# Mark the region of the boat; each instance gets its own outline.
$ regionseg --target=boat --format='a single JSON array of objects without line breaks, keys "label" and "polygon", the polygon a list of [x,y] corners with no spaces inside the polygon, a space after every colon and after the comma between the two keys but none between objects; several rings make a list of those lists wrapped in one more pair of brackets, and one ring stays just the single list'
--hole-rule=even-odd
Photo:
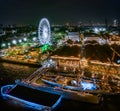
[{"label": "boat", "polygon": [[[41,78],[42,81],[46,84],[53,86],[53,87],[56,86],[64,89],[68,89],[76,91],[85,91],[83,92],[87,91],[92,90],[92,91],[96,89],[97,89],[98,86],[96,84],[85,81],[81,81],[80,84],[82,86],[77,86],[77,83],[75,86],[69,85],[64,85],[59,83],[53,82],[52,81]],[[76,84],[76,81],[75,82]]]},{"label": "boat", "polygon": [[[90,103],[95,104],[99,104],[101,97],[101,95],[97,93],[96,94],[90,93],[97,90],[98,90],[99,87],[95,84],[87,80],[81,81],[79,85],[78,87],[78,85],[76,81],[75,82],[76,76],[75,77],[72,75],[67,74],[63,73],[56,73],[52,74],[50,71],[52,70],[49,68],[43,67],[43,69],[40,68],[40,72],[38,69],[38,74],[36,71],[34,77],[32,74],[32,77],[28,77],[28,79],[24,79],[22,82],[25,84],[38,89],[44,92],[48,92],[49,93],[61,95],[62,97],[67,99],[76,100],[82,102]],[[39,83],[37,82],[38,80],[39,82]],[[70,83],[71,81],[71,85]],[[67,80],[69,81],[66,81]]]},{"label": "boat", "polygon": [[57,94],[61,94],[63,97],[64,98],[68,99],[75,100],[82,102],[95,104],[99,104],[101,98],[100,94],[98,97],[98,95],[94,95],[89,92],[92,92],[88,90],[86,91],[81,88],[76,86],[72,86],[66,85],[62,87],[62,85],[60,84],[56,84],[58,83],[51,82],[47,80],[42,79],[43,82],[45,82],[45,84],[51,85],[54,87],[50,89],[55,89],[50,91],[52,92],[53,90],[55,94],[56,91]]},{"label": "boat", "polygon": [[88,92],[82,91],[84,90],[80,91],[71,89],[72,88],[69,88],[73,86],[64,86],[67,88],[63,88],[56,84],[58,83],[55,83],[55,84],[46,80],[43,81],[46,82],[45,85],[42,85],[34,83],[30,84],[26,82],[22,81],[23,82],[19,84],[23,84],[27,86],[28,85],[30,87],[32,87],[41,91],[51,93],[49,94],[54,94],[61,95],[62,98],[74,101],[78,101],[86,103],[95,104],[99,104],[100,102],[101,97],[99,94],[99,96],[95,94],[92,94]]},{"label": "boat", "polygon": [[[19,82],[17,85],[17,81],[15,84],[7,85],[1,87],[1,92],[2,98],[6,100],[10,100],[11,102],[11,103],[15,104],[19,104],[20,106],[36,110],[41,111],[41,110],[50,111],[54,109],[61,101],[62,97],[61,95],[53,94],[46,92],[40,91],[42,90],[32,89],[34,88],[27,86],[29,85],[25,85]],[[25,91],[22,91],[23,90]]]}]

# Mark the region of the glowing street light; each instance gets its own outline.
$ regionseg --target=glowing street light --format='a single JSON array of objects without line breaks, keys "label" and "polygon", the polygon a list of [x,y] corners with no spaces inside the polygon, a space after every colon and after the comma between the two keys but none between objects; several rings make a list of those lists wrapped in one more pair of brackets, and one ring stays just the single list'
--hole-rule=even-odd
[{"label": "glowing street light", "polygon": [[20,43],[23,41],[20,39],[17,41]]},{"label": "glowing street light", "polygon": [[94,28],[94,32],[97,33],[99,32],[99,30],[96,26],[96,28]]},{"label": "glowing street light", "polygon": [[14,40],[12,42],[14,45],[18,43],[16,42],[18,41]]},{"label": "glowing street light", "polygon": [[7,45],[4,43],[3,42],[2,47],[5,47]]},{"label": "glowing street light", "polygon": [[27,41],[27,38],[23,38],[24,41]]},{"label": "glowing street light", "polygon": [[10,43],[6,44],[9,46],[12,44]]},{"label": "glowing street light", "polygon": [[34,36],[33,41],[36,41],[38,39],[35,37]]}]

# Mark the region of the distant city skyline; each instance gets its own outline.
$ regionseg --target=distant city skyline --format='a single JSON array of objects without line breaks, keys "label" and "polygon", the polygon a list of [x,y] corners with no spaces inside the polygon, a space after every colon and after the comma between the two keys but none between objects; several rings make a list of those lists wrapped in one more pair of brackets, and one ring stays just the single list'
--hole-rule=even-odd
[{"label": "distant city skyline", "polygon": [[119,14],[120,6],[120,0],[59,0],[61,1],[53,0],[0,0],[0,24],[38,24],[40,19],[44,17],[48,18],[52,24],[63,24],[67,22],[73,23],[77,23],[81,21],[81,22],[86,23],[95,22],[95,23],[99,22],[100,23],[104,23],[106,18],[108,21],[108,23],[113,23],[111,22],[115,19],[120,20],[120,12]]}]

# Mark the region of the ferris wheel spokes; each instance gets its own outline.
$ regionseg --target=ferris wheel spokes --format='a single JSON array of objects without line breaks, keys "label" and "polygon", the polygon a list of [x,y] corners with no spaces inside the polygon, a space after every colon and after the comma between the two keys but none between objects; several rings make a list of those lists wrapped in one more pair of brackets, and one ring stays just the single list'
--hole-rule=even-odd
[{"label": "ferris wheel spokes", "polygon": [[50,45],[51,43],[50,44],[51,33],[49,21],[45,18],[44,18],[42,19],[41,19],[39,24],[38,31],[38,37],[41,45],[48,44]]}]

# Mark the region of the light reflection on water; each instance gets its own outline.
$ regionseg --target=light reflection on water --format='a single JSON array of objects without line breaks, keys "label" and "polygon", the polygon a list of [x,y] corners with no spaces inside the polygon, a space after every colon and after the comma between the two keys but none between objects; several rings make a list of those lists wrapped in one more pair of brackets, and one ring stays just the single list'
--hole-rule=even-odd
[{"label": "light reflection on water", "polygon": [[[103,103],[96,105],[85,103],[83,103],[75,101],[67,100],[63,99],[60,105],[56,110],[57,111],[119,111],[120,109],[120,104],[119,106],[120,100],[120,96],[112,97],[112,99],[106,99]],[[0,87],[7,84],[12,84],[17,79],[23,79],[27,77],[37,69],[37,68],[34,67],[34,68],[26,66],[20,65],[11,64],[5,63],[0,63]],[[3,101],[0,96],[0,111],[33,111],[30,109],[24,108],[22,107],[17,104],[11,104],[11,101]]]},{"label": "light reflection on water", "polygon": [[[27,77],[34,72],[37,68],[33,67],[32,67],[21,65],[6,63],[0,63],[0,87],[4,85],[11,84],[13,84],[16,79],[23,79]],[[29,110],[27,111],[31,110],[26,108],[21,107],[17,104],[14,102],[16,104],[12,104],[12,102],[7,100],[8,101],[4,101],[1,97],[0,95],[0,111],[25,111]]]}]

